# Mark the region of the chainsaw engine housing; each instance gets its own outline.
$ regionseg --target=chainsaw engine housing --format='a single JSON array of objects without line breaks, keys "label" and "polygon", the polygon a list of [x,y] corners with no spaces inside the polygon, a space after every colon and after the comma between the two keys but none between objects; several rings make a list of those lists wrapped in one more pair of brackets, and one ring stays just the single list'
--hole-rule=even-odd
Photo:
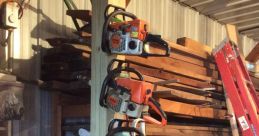
[{"label": "chainsaw engine housing", "polygon": [[131,95],[127,89],[126,88],[126,92],[124,88],[117,90],[110,90],[107,95],[107,101],[106,99],[107,105],[107,106],[115,112],[128,115],[128,116],[138,118],[140,117],[144,107],[144,105],[135,103],[130,100],[131,99]]},{"label": "chainsaw engine housing", "polygon": [[143,48],[143,42],[147,34],[146,28],[146,24],[144,21],[137,19],[134,20],[125,22],[115,23],[114,23],[109,26],[111,30],[110,32],[109,30],[109,45],[111,52],[111,53],[122,54],[131,54],[138,55],[142,54]]}]

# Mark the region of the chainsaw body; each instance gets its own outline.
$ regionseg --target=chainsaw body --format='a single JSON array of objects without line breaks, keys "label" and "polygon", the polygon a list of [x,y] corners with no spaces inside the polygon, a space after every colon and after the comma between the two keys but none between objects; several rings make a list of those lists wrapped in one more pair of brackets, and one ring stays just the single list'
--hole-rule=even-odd
[{"label": "chainsaw body", "polygon": [[136,118],[140,118],[142,112],[148,110],[148,100],[152,95],[152,93],[153,85],[149,83],[130,79],[128,78],[119,78],[115,80],[117,81],[116,82],[119,86],[117,90],[109,91],[107,95],[107,106],[114,111],[119,113],[128,115],[128,116]]},{"label": "chainsaw body", "polygon": [[[128,67],[122,68],[123,63],[130,64],[127,62],[123,62],[119,60],[112,60],[107,69],[108,73],[103,83],[99,101],[101,106],[108,108],[112,110],[117,113],[120,113],[129,117],[134,118],[143,118],[147,122],[163,126],[167,124],[167,116],[161,108],[159,103],[155,101],[152,97],[152,90],[154,89],[154,85],[150,83],[143,81],[143,77],[139,72],[132,68]],[[138,79],[136,79],[121,77],[122,71],[130,73],[137,75]],[[149,109],[151,109],[161,117],[161,122],[152,117],[148,114]],[[119,68],[111,69],[113,67],[113,63],[118,61]]]},{"label": "chainsaw body", "polygon": [[[153,35],[147,32],[147,23],[144,21],[139,19],[133,14],[125,11],[125,9],[111,5],[108,5],[105,12],[104,17],[105,15],[105,22],[103,26],[102,43],[102,50],[105,52],[112,54],[117,54],[134,55],[147,57],[148,56],[169,56],[170,52],[170,49],[167,42],[161,39],[161,36],[155,35]],[[164,49],[165,50],[164,54],[152,54],[147,52],[146,48],[148,48],[148,44],[146,44],[150,42],[154,42],[156,46],[160,49]],[[123,17],[123,19],[122,20],[118,19],[119,18],[115,17],[119,15]],[[114,11],[109,14],[110,8],[114,8]],[[126,21],[126,17],[131,19],[130,21]]]}]

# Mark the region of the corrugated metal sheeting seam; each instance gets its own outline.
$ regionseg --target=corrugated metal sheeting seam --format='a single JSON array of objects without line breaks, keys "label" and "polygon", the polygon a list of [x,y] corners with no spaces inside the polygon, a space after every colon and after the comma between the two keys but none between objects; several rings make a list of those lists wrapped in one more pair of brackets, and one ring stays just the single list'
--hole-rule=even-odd
[{"label": "corrugated metal sheeting seam", "polygon": [[[14,45],[12,57],[19,62],[13,64],[13,66],[16,73],[26,78],[35,79],[39,78],[40,68],[41,52],[42,48],[49,48],[49,46],[45,40],[46,38],[57,37],[70,37],[75,29],[70,17],[66,16],[66,8],[62,0],[36,0],[30,2],[30,6],[24,12],[24,16],[20,24],[21,24],[20,29],[16,30],[14,37]],[[187,7],[182,6],[176,2],[169,0],[131,0],[127,10],[134,13],[141,18],[149,22],[150,29],[152,33],[161,34],[164,38],[175,41],[180,37],[189,37],[196,40],[213,47],[218,44],[224,39],[226,35],[224,26],[213,20]],[[38,122],[29,119],[26,115],[24,121],[16,122],[15,125],[20,125],[20,127],[16,126],[16,128],[14,136],[39,136],[41,127],[48,127],[43,129],[46,131],[51,128],[47,125],[50,125],[51,110],[47,109],[51,107],[51,103],[45,101],[50,101],[50,98],[44,93],[43,97],[36,96],[36,98],[40,98],[42,100],[35,100],[35,103],[39,103],[42,109],[38,111],[38,105],[31,105],[27,103],[30,106],[34,106],[28,109]],[[254,41],[242,35],[243,46],[245,49],[245,55],[255,45]],[[75,0],[76,5],[78,5],[79,9],[91,9],[90,1],[82,0]],[[42,93],[34,93],[30,95],[35,98],[35,95],[39,95]],[[45,132],[40,134],[46,136],[51,134]],[[32,88],[35,92],[39,89]],[[20,134],[16,132],[20,130]]]}]

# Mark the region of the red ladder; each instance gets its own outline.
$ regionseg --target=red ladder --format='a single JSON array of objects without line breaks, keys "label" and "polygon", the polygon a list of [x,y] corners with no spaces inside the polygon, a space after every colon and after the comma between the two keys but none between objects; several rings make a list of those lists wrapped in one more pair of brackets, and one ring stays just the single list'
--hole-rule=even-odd
[{"label": "red ladder", "polygon": [[236,117],[243,136],[259,136],[259,110],[259,101],[256,95],[256,92],[248,72],[242,59],[240,55],[238,47],[231,42],[225,40],[225,41],[220,44],[217,48],[213,50],[213,54],[218,68],[227,94],[233,106],[234,112]]}]

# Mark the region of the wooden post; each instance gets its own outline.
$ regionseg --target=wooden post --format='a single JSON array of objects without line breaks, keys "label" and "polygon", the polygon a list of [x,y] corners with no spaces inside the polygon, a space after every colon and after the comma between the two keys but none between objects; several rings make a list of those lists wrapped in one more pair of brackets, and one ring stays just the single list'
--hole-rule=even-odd
[{"label": "wooden post", "polygon": [[124,7],[126,6],[125,1],[125,0],[96,0],[92,1],[92,9],[93,13],[92,18],[92,44],[91,65],[91,102],[91,135],[96,136],[102,136],[106,135],[109,121],[112,117],[112,113],[108,110],[104,108],[102,108],[99,104],[99,97],[103,80],[105,77],[107,73],[106,68],[111,59],[116,58],[118,58],[118,56],[114,55],[109,56],[101,50],[101,49],[102,27],[104,22],[104,10],[108,3]]},{"label": "wooden post", "polygon": [[233,117],[230,118],[230,124],[232,131],[232,136],[239,136],[239,133],[236,120],[233,108],[231,103],[230,100],[226,94],[225,93],[226,98],[226,102],[228,113],[229,114]]}]

